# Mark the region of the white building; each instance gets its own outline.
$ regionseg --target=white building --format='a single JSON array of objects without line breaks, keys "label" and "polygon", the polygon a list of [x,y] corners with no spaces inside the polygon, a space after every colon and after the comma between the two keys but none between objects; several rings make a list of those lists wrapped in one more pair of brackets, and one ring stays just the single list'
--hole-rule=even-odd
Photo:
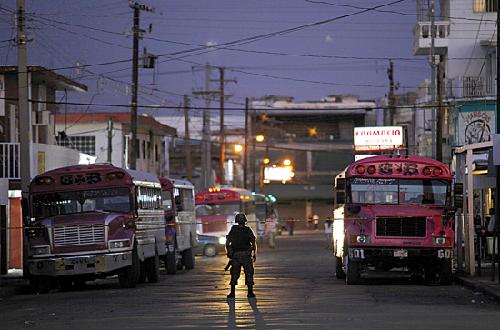
[{"label": "white building", "polygon": [[[496,67],[496,14],[497,0],[435,0],[435,34],[434,43],[435,63],[440,62],[443,70],[443,96],[445,103],[448,107],[442,109],[443,125],[444,160],[449,162],[452,150],[447,147],[486,141],[490,141],[490,134],[495,132]],[[434,1],[426,0],[417,0],[417,21],[414,31],[414,55],[430,56],[431,52],[431,6]],[[425,154],[430,157],[428,145],[434,121],[431,111],[427,110],[417,115],[416,140],[421,142],[420,148]],[[427,104],[431,99],[429,92],[420,99],[420,103]],[[430,82],[425,82],[426,87],[430,87]]]},{"label": "white building", "polygon": [[[79,113],[57,114],[55,118],[58,144],[66,147],[75,149],[95,157],[98,163],[107,162],[119,167],[130,168],[130,159],[132,148],[130,127],[131,117],[130,112],[101,112],[99,113]],[[152,173],[161,176],[169,176],[169,144],[172,137],[176,136],[176,130],[169,126],[159,123],[152,117],[142,115],[138,117],[137,135],[139,147],[136,151],[137,161],[136,169]]]},{"label": "white building", "polygon": [[[27,133],[20,130],[18,103],[18,66],[0,66],[0,253],[0,275],[12,268],[22,269],[23,233],[23,217],[21,207],[21,198],[20,135]],[[29,100],[28,105],[28,110],[31,114],[30,123],[24,123],[32,132],[32,139],[30,143],[30,179],[37,175],[49,170],[64,166],[78,164],[80,160],[80,152],[55,145],[54,126],[54,116],[57,111],[57,91],[74,92],[87,92],[87,86],[41,66],[28,65],[27,92]]]}]

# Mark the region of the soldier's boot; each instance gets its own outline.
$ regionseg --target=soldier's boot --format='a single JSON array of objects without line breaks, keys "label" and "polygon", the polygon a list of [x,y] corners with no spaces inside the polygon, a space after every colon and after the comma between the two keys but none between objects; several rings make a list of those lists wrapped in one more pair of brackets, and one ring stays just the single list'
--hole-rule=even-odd
[{"label": "soldier's boot", "polygon": [[252,298],[256,297],[253,291],[253,285],[248,285],[248,292],[247,296],[248,298]]},{"label": "soldier's boot", "polygon": [[230,293],[227,296],[227,298],[234,298],[235,296],[235,285],[231,285]]}]

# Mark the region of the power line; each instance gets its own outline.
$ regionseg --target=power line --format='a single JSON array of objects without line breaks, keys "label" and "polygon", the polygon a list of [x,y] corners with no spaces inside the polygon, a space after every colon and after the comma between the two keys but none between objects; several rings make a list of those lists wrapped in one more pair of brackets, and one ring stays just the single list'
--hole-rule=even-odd
[{"label": "power line", "polygon": [[[368,106],[332,108],[316,108],[318,109],[296,107],[292,108],[272,108],[274,107],[261,108],[255,109],[258,111],[264,111],[269,110],[280,111],[278,110],[287,111],[336,111],[351,110],[384,109],[388,107],[384,106],[375,106],[374,107]],[[29,102],[46,104],[57,105],[89,106],[124,108],[129,108],[130,104],[120,104],[118,103],[114,104],[110,103],[96,104],[88,103],[68,102],[46,101],[36,100],[30,99]],[[178,110],[180,106],[152,105],[138,105],[138,108],[163,109],[174,109]],[[421,109],[428,108],[432,108],[436,106],[425,104],[418,104],[414,105],[397,106],[397,108],[403,109],[408,108],[412,109],[416,108]],[[246,111],[246,109],[242,107],[226,107],[226,110],[237,111]],[[190,106],[190,109],[207,110],[219,110],[219,108],[195,107]],[[17,101],[18,98],[0,97],[0,100]],[[449,107],[449,105],[443,105],[442,108]]]},{"label": "power line", "polygon": [[[320,4],[334,6],[339,6],[351,8],[356,9],[366,9],[368,8],[351,5],[341,4],[328,3],[330,2],[322,1],[305,0],[303,1],[315,4]],[[473,22],[481,21],[496,22],[496,20],[488,20],[478,19],[467,17],[452,16],[440,15],[441,18],[455,19],[456,20],[475,21]],[[417,16],[416,14],[412,13],[407,13],[390,10],[380,10],[376,9],[377,12],[395,14],[402,16]]]},{"label": "power line", "polygon": [[60,27],[58,27],[46,22],[44,22],[35,18],[30,18],[33,20],[39,23],[64,31],[73,35],[76,35],[84,37],[95,41],[101,43],[111,46],[114,46],[126,49],[131,49],[130,47],[114,43],[115,42],[106,41],[86,34],[73,31],[66,28]]},{"label": "power line", "polygon": [[[261,34],[232,41],[213,46],[202,46],[168,54],[160,54],[158,57],[185,55],[181,58],[168,59],[171,60],[180,60],[184,57],[188,56],[199,55],[214,51],[227,46],[238,45],[243,45],[270,38],[277,36],[291,33],[315,26],[319,26],[350,17],[363,14],[372,11],[406,1],[407,0],[397,0],[388,3],[375,6],[352,13],[346,14],[323,20],[297,26],[265,34]],[[130,59],[117,61],[107,62],[106,65],[129,62],[132,60]],[[190,55],[186,55],[192,53],[197,52],[205,50],[204,52]]]}]

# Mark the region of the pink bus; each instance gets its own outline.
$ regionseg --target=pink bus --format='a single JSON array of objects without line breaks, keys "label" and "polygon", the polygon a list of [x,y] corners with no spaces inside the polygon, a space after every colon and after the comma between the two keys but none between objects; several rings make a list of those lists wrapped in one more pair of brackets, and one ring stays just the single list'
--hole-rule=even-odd
[{"label": "pink bus", "polygon": [[333,248],[337,261],[336,272],[338,278],[346,277],[346,284],[356,284],[364,277],[375,275],[391,276],[395,274],[417,277],[423,276],[426,281],[445,284],[450,282],[452,275],[452,260],[454,244],[453,215],[451,204],[451,184],[452,178],[449,170],[444,164],[431,159],[413,156],[374,156],[355,162],[336,178],[336,207],[334,215],[335,219],[333,227]]},{"label": "pink bus", "polygon": [[121,287],[133,287],[140,281],[158,282],[159,273],[159,258],[165,255],[165,219],[162,204],[160,180],[152,174],[118,168],[108,164],[71,166],[53,170],[37,176],[32,181],[30,187],[30,223],[26,230],[29,251],[28,262],[30,285],[39,292],[47,292],[54,283],[58,283],[61,289],[69,289],[72,285],[83,286],[86,281],[117,274]]},{"label": "pink bus", "polygon": [[247,224],[257,235],[257,224],[255,206],[255,196],[249,191],[245,189],[233,187],[214,187],[204,191],[196,192],[196,216],[198,224],[198,232],[201,248],[204,255],[213,256],[217,253],[224,250],[226,235],[234,224],[235,214],[244,213],[248,220]]}]

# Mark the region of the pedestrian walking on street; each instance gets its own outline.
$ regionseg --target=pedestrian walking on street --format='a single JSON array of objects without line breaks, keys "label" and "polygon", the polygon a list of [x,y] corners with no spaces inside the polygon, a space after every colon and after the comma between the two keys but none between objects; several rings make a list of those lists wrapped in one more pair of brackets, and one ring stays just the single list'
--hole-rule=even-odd
[{"label": "pedestrian walking on street", "polygon": [[325,229],[325,233],[327,245],[326,248],[329,249],[331,248],[332,240],[332,221],[330,217],[328,217],[324,225]]},{"label": "pedestrian walking on street", "polygon": [[266,219],[265,226],[265,236],[267,237],[268,245],[271,248],[275,248],[275,241],[276,231],[277,217],[274,215]]},{"label": "pedestrian walking on street", "polygon": [[294,230],[295,220],[291,217],[290,217],[287,222],[289,234],[289,236],[293,236],[294,232]]},{"label": "pedestrian walking on street", "polygon": [[235,290],[241,271],[241,267],[243,266],[245,277],[245,283],[248,288],[248,292],[247,297],[252,298],[256,296],[253,291],[254,281],[254,269],[253,264],[256,260],[256,252],[257,248],[255,235],[251,229],[244,224],[248,221],[245,214],[240,213],[235,216],[235,221],[238,225],[233,225],[230,231],[226,237],[226,250],[227,256],[231,261],[231,283],[230,281],[231,290],[227,297],[228,298],[235,298]]},{"label": "pedestrian walking on street", "polygon": [[319,217],[316,213],[314,216],[313,214],[313,218],[314,228],[315,230],[319,230]]}]

